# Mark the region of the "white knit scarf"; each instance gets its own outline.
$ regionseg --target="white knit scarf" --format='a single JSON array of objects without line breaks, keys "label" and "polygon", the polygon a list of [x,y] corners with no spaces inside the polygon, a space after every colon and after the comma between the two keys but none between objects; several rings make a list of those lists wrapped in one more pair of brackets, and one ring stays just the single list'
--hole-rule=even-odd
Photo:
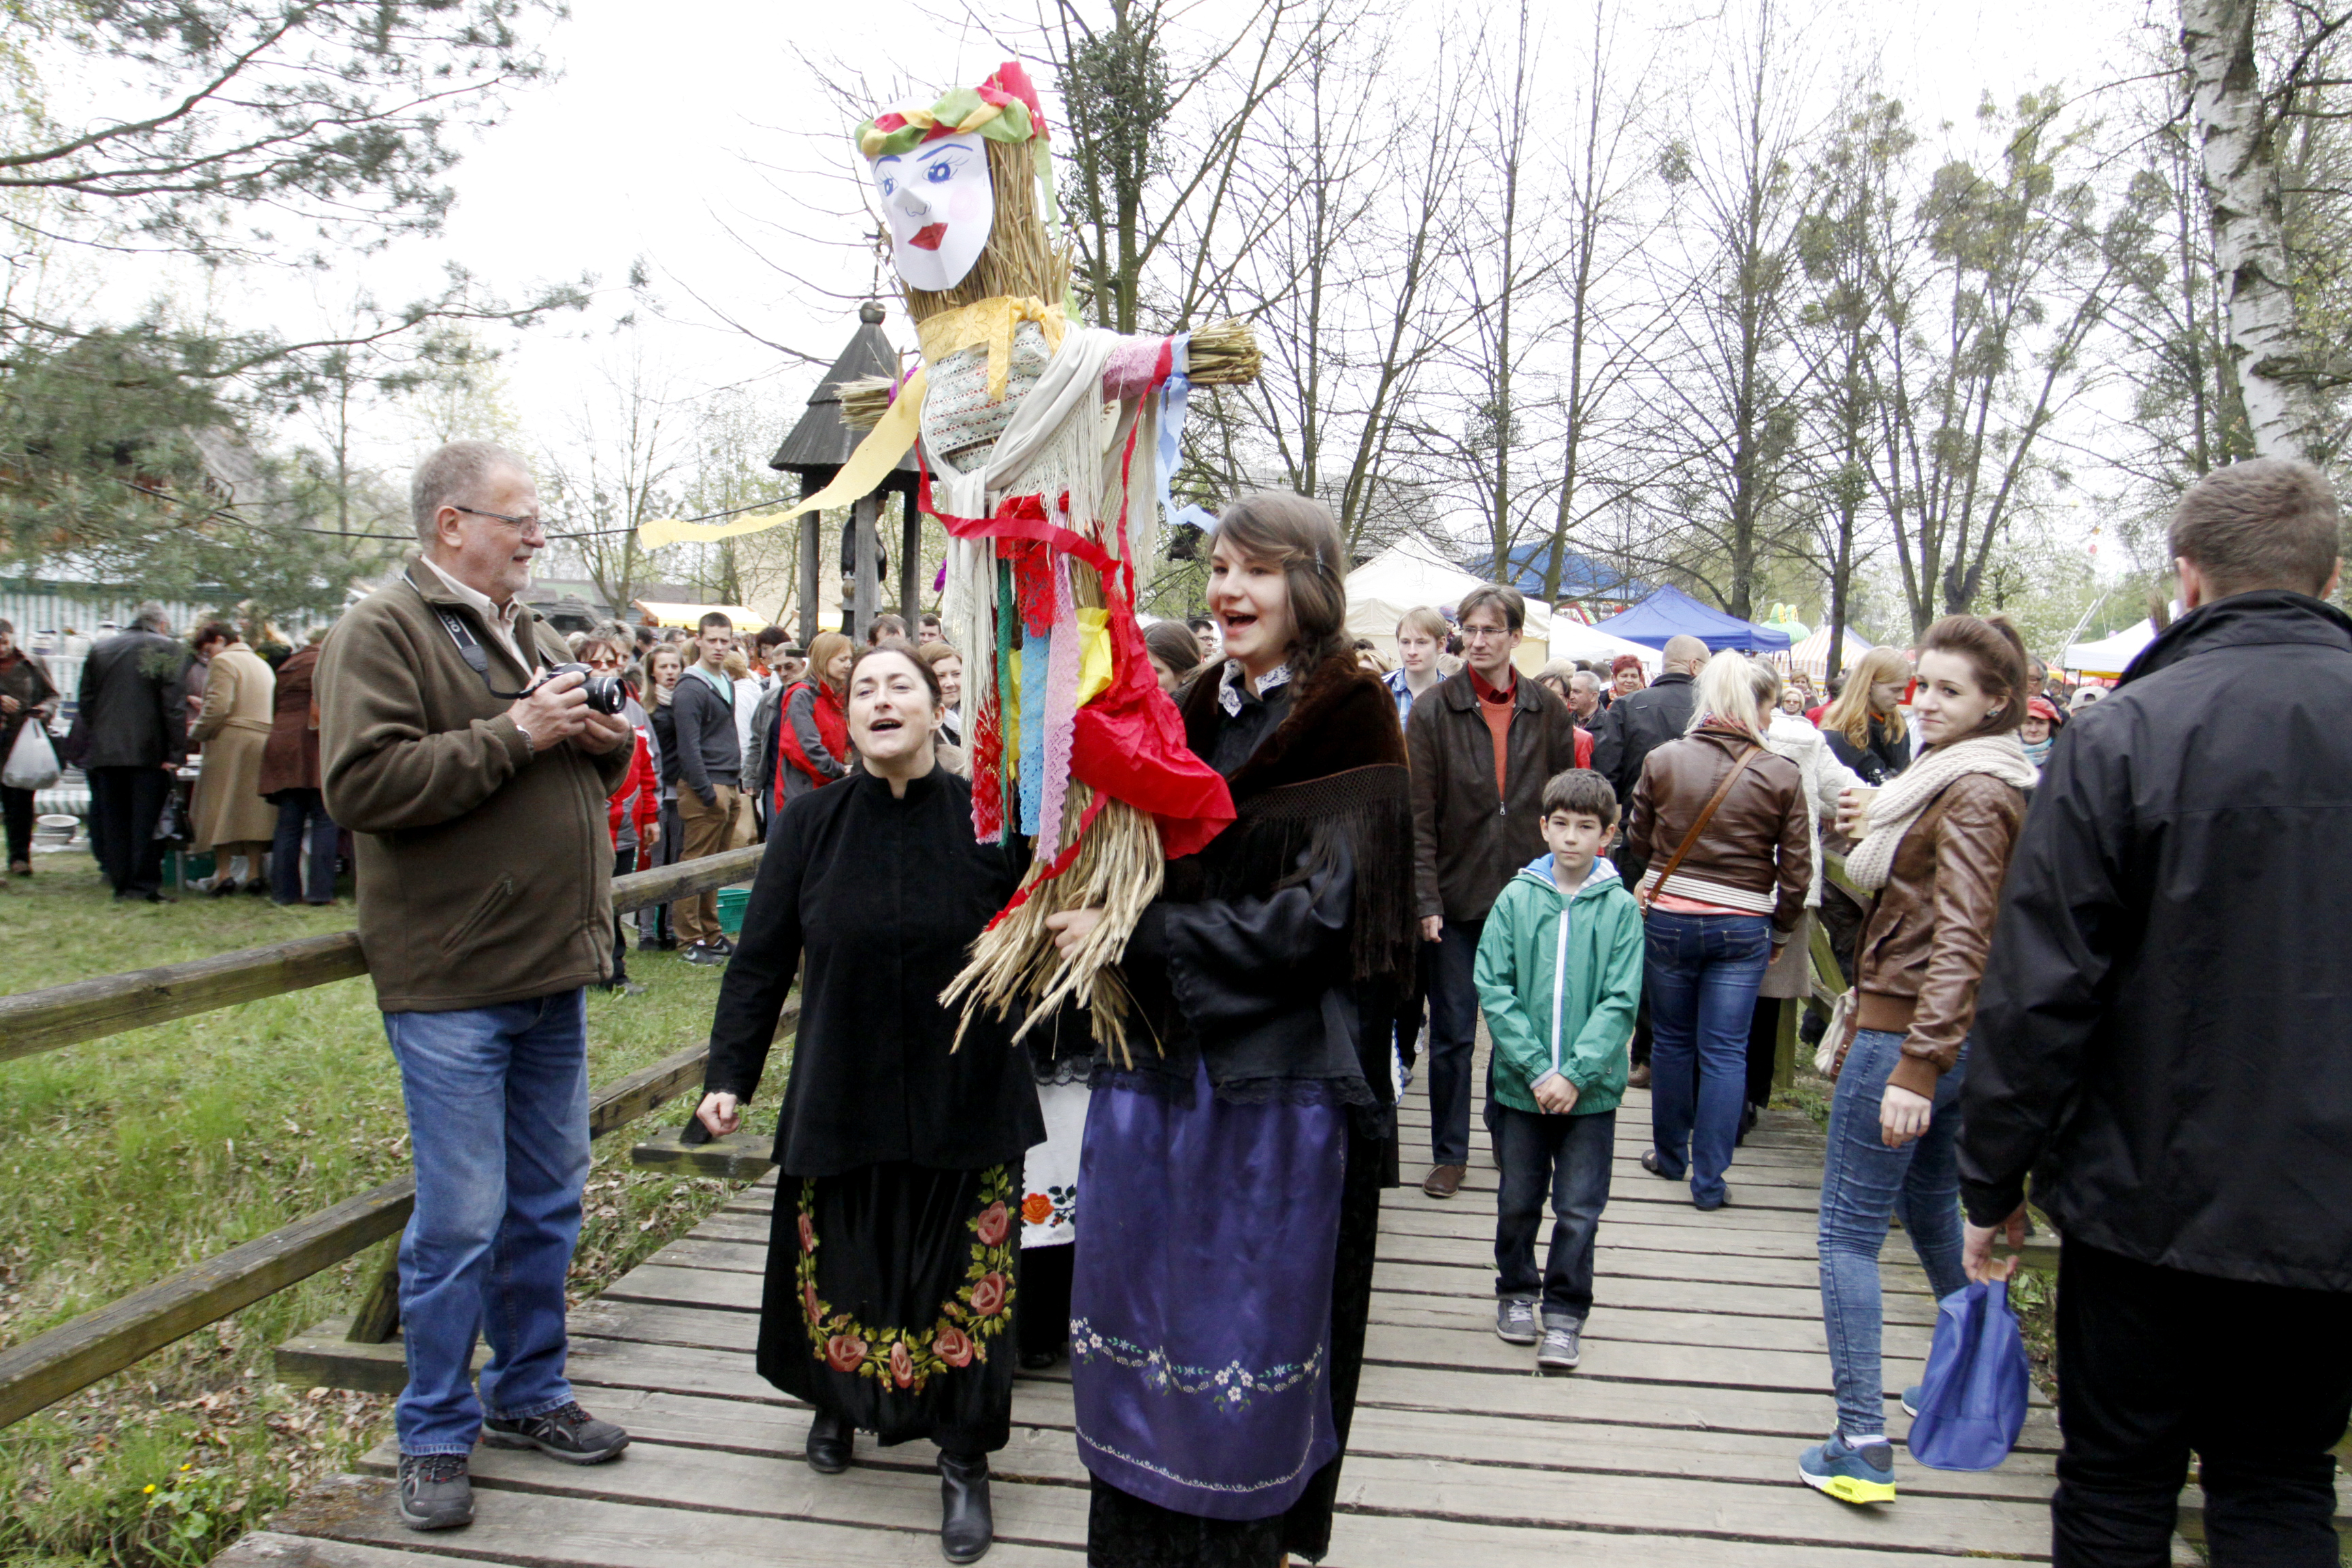
[{"label": "white knit scarf", "polygon": [[1929,804],[1948,785],[1969,773],[1983,773],[2024,790],[2038,783],[2039,772],[2026,758],[2020,740],[2012,733],[1967,739],[1930,749],[1875,793],[1870,803],[1870,831],[1846,858],[1847,875],[1855,885],[1870,891],[1885,888],[1901,839]]}]

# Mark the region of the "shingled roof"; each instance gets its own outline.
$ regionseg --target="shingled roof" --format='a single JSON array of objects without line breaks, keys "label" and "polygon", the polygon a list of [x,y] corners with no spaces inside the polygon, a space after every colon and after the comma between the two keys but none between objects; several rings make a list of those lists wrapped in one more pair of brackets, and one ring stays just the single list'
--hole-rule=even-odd
[{"label": "shingled roof", "polygon": [[[850,430],[841,418],[838,389],[845,383],[875,376],[896,376],[899,371],[898,354],[880,328],[886,313],[879,304],[869,301],[859,308],[860,327],[809,398],[808,408],[769,461],[771,468],[800,474],[804,479],[818,483],[828,481],[847,459],[861,436]],[[902,458],[881,489],[912,492],[919,470],[912,452]]]}]

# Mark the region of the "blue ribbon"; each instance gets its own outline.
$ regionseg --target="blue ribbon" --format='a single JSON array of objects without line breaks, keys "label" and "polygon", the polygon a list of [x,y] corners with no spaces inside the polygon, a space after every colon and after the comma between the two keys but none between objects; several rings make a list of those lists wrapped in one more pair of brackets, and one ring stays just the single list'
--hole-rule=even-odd
[{"label": "blue ribbon", "polygon": [[1158,441],[1158,499],[1166,527],[1171,530],[1181,523],[1192,523],[1205,533],[1214,530],[1215,516],[1194,503],[1177,508],[1171,494],[1172,477],[1178,468],[1180,438],[1188,414],[1189,394],[1189,331],[1176,334],[1171,341],[1171,369],[1162,389]]}]

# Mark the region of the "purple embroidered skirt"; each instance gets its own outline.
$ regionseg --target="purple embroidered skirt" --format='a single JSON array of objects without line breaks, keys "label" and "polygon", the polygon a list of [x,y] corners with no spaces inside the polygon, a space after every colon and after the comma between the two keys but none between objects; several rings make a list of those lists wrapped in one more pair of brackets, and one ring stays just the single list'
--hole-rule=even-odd
[{"label": "purple embroidered skirt", "polygon": [[1339,1448],[1330,1404],[1330,1306],[1348,1129],[1344,1108],[1313,1104],[1230,1104],[1215,1100],[1202,1071],[1190,1106],[1118,1086],[1096,1089],[1087,1119],[1080,1178],[1088,1216],[1076,1242],[1070,1346],[1078,1442],[1083,1461],[1096,1477],[1142,1500],[1199,1518],[1253,1521],[1284,1512]]}]

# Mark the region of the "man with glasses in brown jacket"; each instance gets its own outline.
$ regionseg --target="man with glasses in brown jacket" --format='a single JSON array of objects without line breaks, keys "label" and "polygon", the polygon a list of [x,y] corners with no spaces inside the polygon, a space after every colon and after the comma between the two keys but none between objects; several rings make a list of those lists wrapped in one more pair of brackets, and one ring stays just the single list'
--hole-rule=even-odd
[{"label": "man with glasses in brown jacket", "polygon": [[1415,701],[1406,726],[1415,824],[1416,898],[1424,942],[1433,943],[1427,966],[1430,1014],[1428,1068],[1433,1164],[1423,1186],[1431,1197],[1454,1197],[1466,1171],[1478,1004],[1473,967],[1486,916],[1512,875],[1543,851],[1541,795],[1553,774],[1576,766],[1575,725],[1565,702],[1538,681],[1517,676],[1511,660],[1523,637],[1526,602],[1516,588],[1483,584],[1456,605],[1465,668]]},{"label": "man with glasses in brown jacket", "polygon": [[[581,1408],[565,1377],[565,1278],[579,1232],[589,1152],[583,986],[611,973],[611,855],[606,803],[634,756],[627,721],[590,710],[579,673],[546,674],[571,658],[562,638],[522,603],[533,556],[547,540],[534,485],[520,458],[489,442],[443,446],[415,470],[411,503],[423,550],[330,634],[318,669],[323,788],[330,815],[356,836],[359,934],[403,1083],[416,1181],[415,1209],[399,1247],[400,1304],[409,1380],[396,1407],[399,1516],[418,1531],[462,1526],[473,1518],[467,1457],[478,1438],[581,1464],[610,1459],[627,1445],[628,1434]],[[468,1370],[478,1333],[492,1346],[477,1394]]]}]

